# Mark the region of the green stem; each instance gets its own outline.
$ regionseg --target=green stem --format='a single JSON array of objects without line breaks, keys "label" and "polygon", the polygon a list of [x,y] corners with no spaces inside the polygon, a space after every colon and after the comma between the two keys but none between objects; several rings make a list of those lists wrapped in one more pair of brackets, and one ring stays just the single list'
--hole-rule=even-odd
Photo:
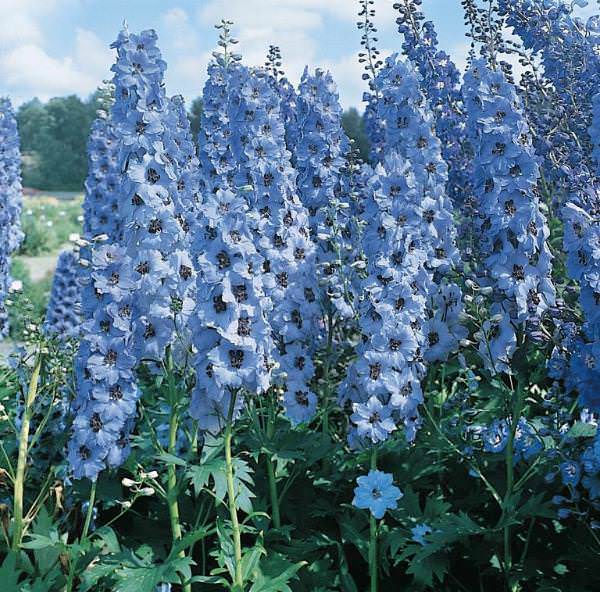
[{"label": "green stem", "polygon": [[275,475],[274,464],[269,456],[267,459],[267,465],[269,484],[271,503],[271,508],[273,523],[276,529],[281,528],[281,521],[277,489],[277,485]]},{"label": "green stem", "polygon": [[324,434],[329,435],[329,421],[330,395],[330,373],[331,359],[333,351],[332,345],[333,343],[333,313],[329,313],[327,316],[327,324],[328,328],[327,339],[327,343],[324,362],[323,363],[323,376],[322,378],[324,386],[323,391],[323,418],[322,429]]},{"label": "green stem", "polygon": [[[180,521],[180,514],[178,502],[178,489],[176,465],[171,462],[167,465],[167,499],[173,545],[182,539],[182,529]],[[177,437],[179,422],[179,410],[177,396],[177,387],[175,383],[174,368],[171,349],[167,353],[167,367],[169,394],[170,410],[168,451],[170,455],[176,455]],[[191,584],[187,583],[183,583],[182,588],[183,592],[191,592]],[[185,552],[183,549],[178,552],[178,557],[185,558]]]},{"label": "green stem", "polygon": [[502,499],[499,493],[487,478],[483,474],[477,465],[456,446],[444,433],[433,417],[430,411],[426,405],[423,405],[423,409],[432,425],[438,434],[450,447],[455,453],[465,461],[468,465],[478,476],[482,481],[498,505],[502,508]]},{"label": "green stem", "polygon": [[[167,469],[168,479],[167,484],[169,513],[173,542],[179,541],[182,537],[182,531],[179,519],[179,510],[177,497],[177,481],[176,468],[173,463],[169,463]],[[176,450],[176,443],[178,424],[177,412],[172,404],[169,425],[169,443],[168,448],[169,454],[174,454]]]},{"label": "green stem", "polygon": [[26,397],[19,439],[18,459],[14,485],[14,522],[12,546],[13,551],[18,551],[20,546],[24,528],[23,518],[24,502],[24,484],[27,461],[28,451],[30,424],[32,413],[32,408],[36,398],[43,357],[42,353],[38,352],[36,356],[35,362]]},{"label": "green stem", "polygon": [[[511,424],[511,428],[505,454],[506,472],[506,490],[503,502],[503,515],[506,516],[506,510],[510,502],[514,489],[514,445],[516,432],[523,406],[524,390],[519,381],[517,384],[515,405]],[[511,531],[510,526],[506,525],[503,530],[504,556],[504,567],[508,585],[512,566]],[[518,583],[517,588],[508,586],[510,590],[519,590]]]},{"label": "green stem", "polygon": [[242,555],[241,534],[236,504],[236,499],[234,479],[234,471],[232,455],[233,413],[235,406],[236,393],[232,393],[230,407],[224,437],[226,472],[226,476],[228,499],[228,505],[232,527],[234,550],[234,573],[235,571],[234,586],[235,590],[241,592],[244,586],[242,570]]},{"label": "green stem", "polygon": [[85,520],[82,532],[82,536],[81,539],[82,541],[86,539],[88,534],[91,521],[93,514],[94,507],[96,494],[97,481],[93,481],[91,486],[90,497],[88,502],[88,506]]},{"label": "green stem", "polygon": [[[378,586],[377,539],[377,523],[375,518],[371,513],[370,518],[370,532],[368,556],[369,562],[370,586],[370,592],[377,592]],[[371,470],[376,470],[377,466],[377,451],[374,447],[371,454]]]},{"label": "green stem", "polygon": [[[267,455],[266,459],[271,505],[271,511],[273,524],[277,529],[281,528],[281,524],[280,509],[274,463],[270,455]],[[274,424],[273,415],[270,408],[267,426],[267,436],[270,442],[274,432]]]}]

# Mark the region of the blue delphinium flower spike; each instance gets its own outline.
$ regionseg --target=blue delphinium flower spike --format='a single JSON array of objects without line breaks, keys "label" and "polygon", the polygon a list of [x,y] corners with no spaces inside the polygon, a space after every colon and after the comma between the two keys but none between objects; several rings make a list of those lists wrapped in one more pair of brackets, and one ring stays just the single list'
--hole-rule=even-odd
[{"label": "blue delphinium flower spike", "polygon": [[53,335],[62,340],[79,336],[81,326],[81,286],[79,280],[81,269],[78,257],[74,252],[65,250],[60,253],[53,279],[51,291],[44,322],[44,328],[47,333]]},{"label": "blue delphinium flower spike", "polygon": [[516,346],[515,326],[536,325],[542,315],[554,302],[555,292],[551,277],[552,256],[547,243],[549,231],[543,212],[537,187],[539,172],[538,160],[532,147],[531,135],[514,86],[508,82],[502,72],[491,70],[485,60],[475,60],[465,77],[464,94],[469,116],[469,132],[475,156],[473,168],[473,186],[478,215],[471,220],[479,249],[478,271],[481,285],[489,287],[493,292],[492,318],[485,323],[480,333],[480,353],[489,369],[493,372],[507,371]]},{"label": "blue delphinium flower spike", "polygon": [[0,98],[0,240],[1,244],[0,251],[0,340],[8,335],[8,316],[5,306],[5,302],[12,281],[10,274],[10,256],[19,246],[23,237],[20,222],[20,216],[22,205],[21,162],[19,138],[16,118],[10,100],[6,98]]}]

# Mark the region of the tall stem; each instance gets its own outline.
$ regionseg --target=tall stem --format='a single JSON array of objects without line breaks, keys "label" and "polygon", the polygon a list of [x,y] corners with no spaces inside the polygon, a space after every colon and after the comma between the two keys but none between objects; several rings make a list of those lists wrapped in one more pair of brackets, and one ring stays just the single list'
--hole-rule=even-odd
[{"label": "tall stem", "polygon": [[232,454],[233,414],[235,407],[235,401],[237,393],[233,392],[231,396],[231,402],[225,430],[224,438],[226,469],[226,475],[228,499],[228,504],[232,528],[234,548],[234,570],[235,574],[234,585],[235,592],[241,592],[244,586],[242,571],[242,555],[241,534],[236,504],[236,497],[234,479],[234,472]]},{"label": "tall stem", "polygon": [[[370,513],[370,532],[368,557],[369,561],[370,587],[370,592],[377,592],[378,588],[378,564],[377,559],[378,555],[377,550],[377,522],[375,517]],[[371,470],[377,470],[377,451],[374,447],[371,454]]]},{"label": "tall stem", "polygon": [[82,541],[86,539],[88,534],[93,514],[94,507],[96,494],[97,481],[93,481],[91,486],[90,497],[88,502],[88,506],[85,521],[83,527],[81,539]]},{"label": "tall stem", "polygon": [[[503,505],[503,516],[505,514],[514,490],[514,445],[516,432],[518,424],[522,411],[524,394],[524,390],[521,385],[520,381],[517,382],[516,397],[511,423],[511,427],[505,453],[506,473],[506,490]],[[503,530],[504,548],[504,564],[508,590],[515,591],[519,589],[518,583],[514,586],[510,587],[510,571],[512,567],[512,556],[511,535],[510,526],[506,525]]]},{"label": "tall stem", "polygon": [[[168,481],[167,485],[168,495],[168,503],[172,536],[174,543],[182,538],[182,530],[181,528],[177,495],[177,481],[176,468],[173,463],[169,463],[167,469]],[[174,404],[172,405],[169,426],[169,436],[168,451],[170,455],[176,453],[176,444],[178,425],[178,419]]]},{"label": "tall stem", "polygon": [[24,484],[27,461],[28,451],[30,425],[33,405],[37,395],[39,378],[41,370],[43,357],[42,352],[37,352],[35,362],[26,397],[19,437],[18,459],[14,485],[14,524],[12,546],[13,551],[18,551],[20,546],[24,528],[23,516],[24,504]]},{"label": "tall stem", "polygon": [[[279,502],[275,472],[275,466],[269,454],[266,458],[271,504],[271,511],[273,524],[278,530],[281,526],[281,522]],[[267,428],[267,436],[270,441],[273,436],[274,432],[274,421],[272,407],[269,405]]]},{"label": "tall stem", "polygon": [[[167,352],[167,380],[169,395],[170,410],[169,429],[168,451],[170,455],[176,455],[177,437],[179,422],[178,390],[175,382],[173,358],[170,347]],[[178,501],[178,489],[176,465],[171,462],[167,465],[167,500],[173,545],[182,539],[182,531]],[[182,589],[185,592],[191,592],[191,584],[183,584]],[[184,558],[186,553],[183,549],[179,551],[178,556]]]},{"label": "tall stem", "polygon": [[327,315],[327,325],[328,329],[327,336],[327,343],[324,362],[323,365],[323,377],[322,377],[324,386],[323,391],[324,406],[323,423],[322,425],[324,434],[329,435],[329,411],[331,391],[330,388],[330,375],[331,359],[333,351],[332,345],[333,343],[333,331],[334,327],[333,320],[333,313],[330,311]]}]

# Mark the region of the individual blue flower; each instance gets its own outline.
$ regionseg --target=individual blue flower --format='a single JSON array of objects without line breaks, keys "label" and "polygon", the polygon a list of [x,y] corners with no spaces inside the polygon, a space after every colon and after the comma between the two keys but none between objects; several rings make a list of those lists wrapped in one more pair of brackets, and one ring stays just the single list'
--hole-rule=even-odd
[{"label": "individual blue flower", "polygon": [[357,486],[354,490],[354,497],[352,504],[356,507],[362,509],[368,509],[375,518],[379,519],[383,518],[386,512],[397,508],[397,502],[403,495],[400,489],[393,485],[393,475],[377,470],[372,470],[365,476],[357,477]]},{"label": "individual blue flower", "polygon": [[533,426],[522,416],[517,423],[517,428],[515,432],[514,447],[514,462],[518,462],[522,460],[528,461],[538,455],[543,449],[543,442],[536,432]]},{"label": "individual blue flower", "polygon": [[417,543],[424,546],[428,543],[424,538],[434,530],[428,525],[423,523],[421,524],[417,524],[415,527],[411,528],[412,540]]},{"label": "individual blue flower", "polygon": [[505,419],[499,420],[496,419],[487,427],[483,431],[481,435],[483,443],[484,451],[495,453],[502,452],[505,448],[508,442],[510,429],[509,423]]},{"label": "individual blue flower", "polygon": [[567,486],[575,487],[579,482],[581,478],[582,474],[580,464],[572,460],[567,460],[560,464],[560,472],[563,484]]},{"label": "individual blue flower", "polygon": [[391,416],[391,409],[381,403],[376,396],[372,396],[365,404],[353,403],[353,409],[354,413],[350,419],[356,426],[357,432],[360,437],[367,437],[374,444],[385,441],[396,428],[396,426]]}]

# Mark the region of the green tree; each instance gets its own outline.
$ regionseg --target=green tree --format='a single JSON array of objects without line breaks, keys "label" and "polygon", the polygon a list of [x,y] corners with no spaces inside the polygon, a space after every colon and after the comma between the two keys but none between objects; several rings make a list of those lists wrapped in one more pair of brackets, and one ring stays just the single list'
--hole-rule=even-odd
[{"label": "green tree", "polygon": [[58,190],[81,190],[87,170],[86,146],[90,127],[98,107],[97,97],[95,93],[88,101],[83,101],[76,95],[54,98],[44,104],[36,98],[20,107],[17,116],[21,138],[21,145],[24,156],[23,175],[25,185],[39,189]]},{"label": "green tree", "polygon": [[342,125],[348,137],[354,140],[356,148],[358,149],[363,160],[368,162],[369,158],[369,152],[370,148],[368,139],[364,125],[364,120],[356,108],[352,107],[342,113]]},{"label": "green tree", "polygon": [[201,120],[203,109],[203,101],[201,97],[197,97],[191,104],[188,115],[188,118],[190,122],[191,130],[194,140],[197,140],[198,134],[200,130]]}]

